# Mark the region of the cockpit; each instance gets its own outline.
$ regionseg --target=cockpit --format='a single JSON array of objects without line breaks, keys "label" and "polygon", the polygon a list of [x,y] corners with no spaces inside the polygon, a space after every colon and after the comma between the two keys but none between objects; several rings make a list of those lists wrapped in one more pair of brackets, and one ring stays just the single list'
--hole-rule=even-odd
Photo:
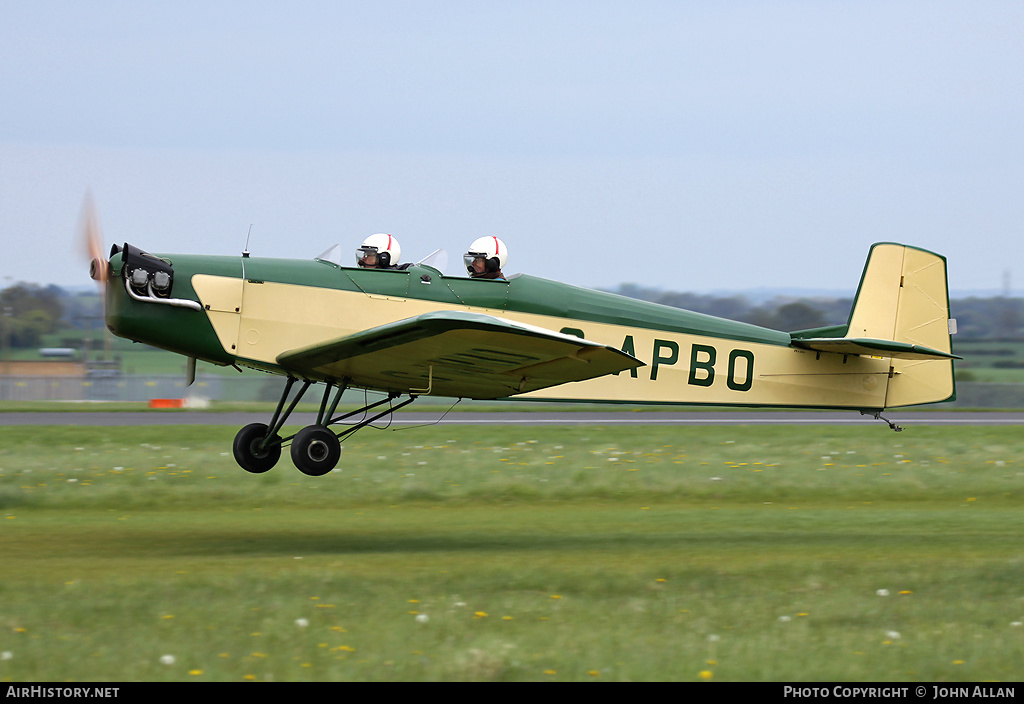
[{"label": "cockpit", "polygon": [[[350,259],[350,254],[339,244],[334,244],[313,259],[341,268],[354,268],[358,266],[358,260],[364,253],[361,248],[357,248],[354,258]],[[426,266],[434,269],[443,275],[448,263],[448,255],[445,249],[438,249],[415,263],[416,266]]]}]

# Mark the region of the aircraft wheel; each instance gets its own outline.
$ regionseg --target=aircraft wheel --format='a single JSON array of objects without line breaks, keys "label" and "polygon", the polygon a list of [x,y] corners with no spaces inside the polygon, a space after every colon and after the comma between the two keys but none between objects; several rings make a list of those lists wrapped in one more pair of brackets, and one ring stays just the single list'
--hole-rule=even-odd
[{"label": "aircraft wheel", "polygon": [[269,429],[267,425],[260,423],[253,423],[242,428],[235,437],[233,444],[233,453],[237,463],[244,469],[251,473],[263,473],[274,467],[280,458],[281,454],[281,440],[279,436],[275,435],[264,449],[260,450],[259,445],[267,436]]},{"label": "aircraft wheel", "polygon": [[333,470],[340,459],[341,449],[340,442],[333,432],[323,425],[312,425],[302,429],[292,440],[291,449],[291,456],[294,464],[303,473],[312,476],[321,476]]}]

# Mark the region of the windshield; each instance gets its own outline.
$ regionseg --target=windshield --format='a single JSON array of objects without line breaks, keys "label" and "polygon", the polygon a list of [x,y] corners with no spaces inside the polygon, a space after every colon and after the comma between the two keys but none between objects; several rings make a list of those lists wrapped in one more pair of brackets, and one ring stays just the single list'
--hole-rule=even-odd
[{"label": "windshield", "polygon": [[431,267],[443,274],[448,264],[448,255],[445,249],[437,249],[419,261],[418,264]]},{"label": "windshield", "polygon": [[334,244],[315,258],[315,260],[322,261],[333,264],[337,266],[343,266],[341,258],[341,248],[340,244]]}]

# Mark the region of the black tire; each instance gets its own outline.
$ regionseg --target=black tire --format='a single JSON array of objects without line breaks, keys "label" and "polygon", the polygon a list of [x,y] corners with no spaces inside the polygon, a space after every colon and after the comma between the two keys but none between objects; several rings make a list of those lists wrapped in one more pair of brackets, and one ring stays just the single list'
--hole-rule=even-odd
[{"label": "black tire", "polygon": [[333,432],[324,426],[318,425],[304,427],[293,439],[291,445],[291,455],[293,463],[302,472],[310,476],[321,476],[333,470],[340,459],[341,449],[340,442]]},{"label": "black tire", "polygon": [[276,434],[262,450],[258,449],[259,444],[266,438],[270,427],[261,423],[253,423],[242,428],[235,437],[233,444],[233,453],[236,461],[242,468],[251,473],[263,473],[274,467],[281,457],[281,439]]}]

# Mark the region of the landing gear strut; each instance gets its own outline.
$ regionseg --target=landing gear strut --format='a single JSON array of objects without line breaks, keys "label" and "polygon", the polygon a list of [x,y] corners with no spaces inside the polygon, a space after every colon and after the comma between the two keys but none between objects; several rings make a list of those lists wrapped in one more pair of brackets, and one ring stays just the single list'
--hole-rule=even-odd
[{"label": "landing gear strut", "polygon": [[389,404],[401,395],[394,392],[384,399],[337,417],[332,417],[348,384],[346,380],[339,384],[332,400],[331,393],[335,386],[333,382],[327,382],[315,424],[304,428],[294,435],[283,438],[278,433],[306,391],[314,382],[305,380],[293,399],[284,407],[297,378],[288,377],[282,394],[269,425],[254,423],[243,427],[236,436],[233,445],[233,453],[237,463],[249,473],[263,473],[274,467],[279,460],[285,443],[291,442],[290,454],[293,462],[300,471],[310,476],[322,476],[335,468],[341,456],[341,440],[383,417],[413,402],[417,397],[413,396],[374,415],[366,418],[338,433],[331,430],[330,426],[385,404]]}]

